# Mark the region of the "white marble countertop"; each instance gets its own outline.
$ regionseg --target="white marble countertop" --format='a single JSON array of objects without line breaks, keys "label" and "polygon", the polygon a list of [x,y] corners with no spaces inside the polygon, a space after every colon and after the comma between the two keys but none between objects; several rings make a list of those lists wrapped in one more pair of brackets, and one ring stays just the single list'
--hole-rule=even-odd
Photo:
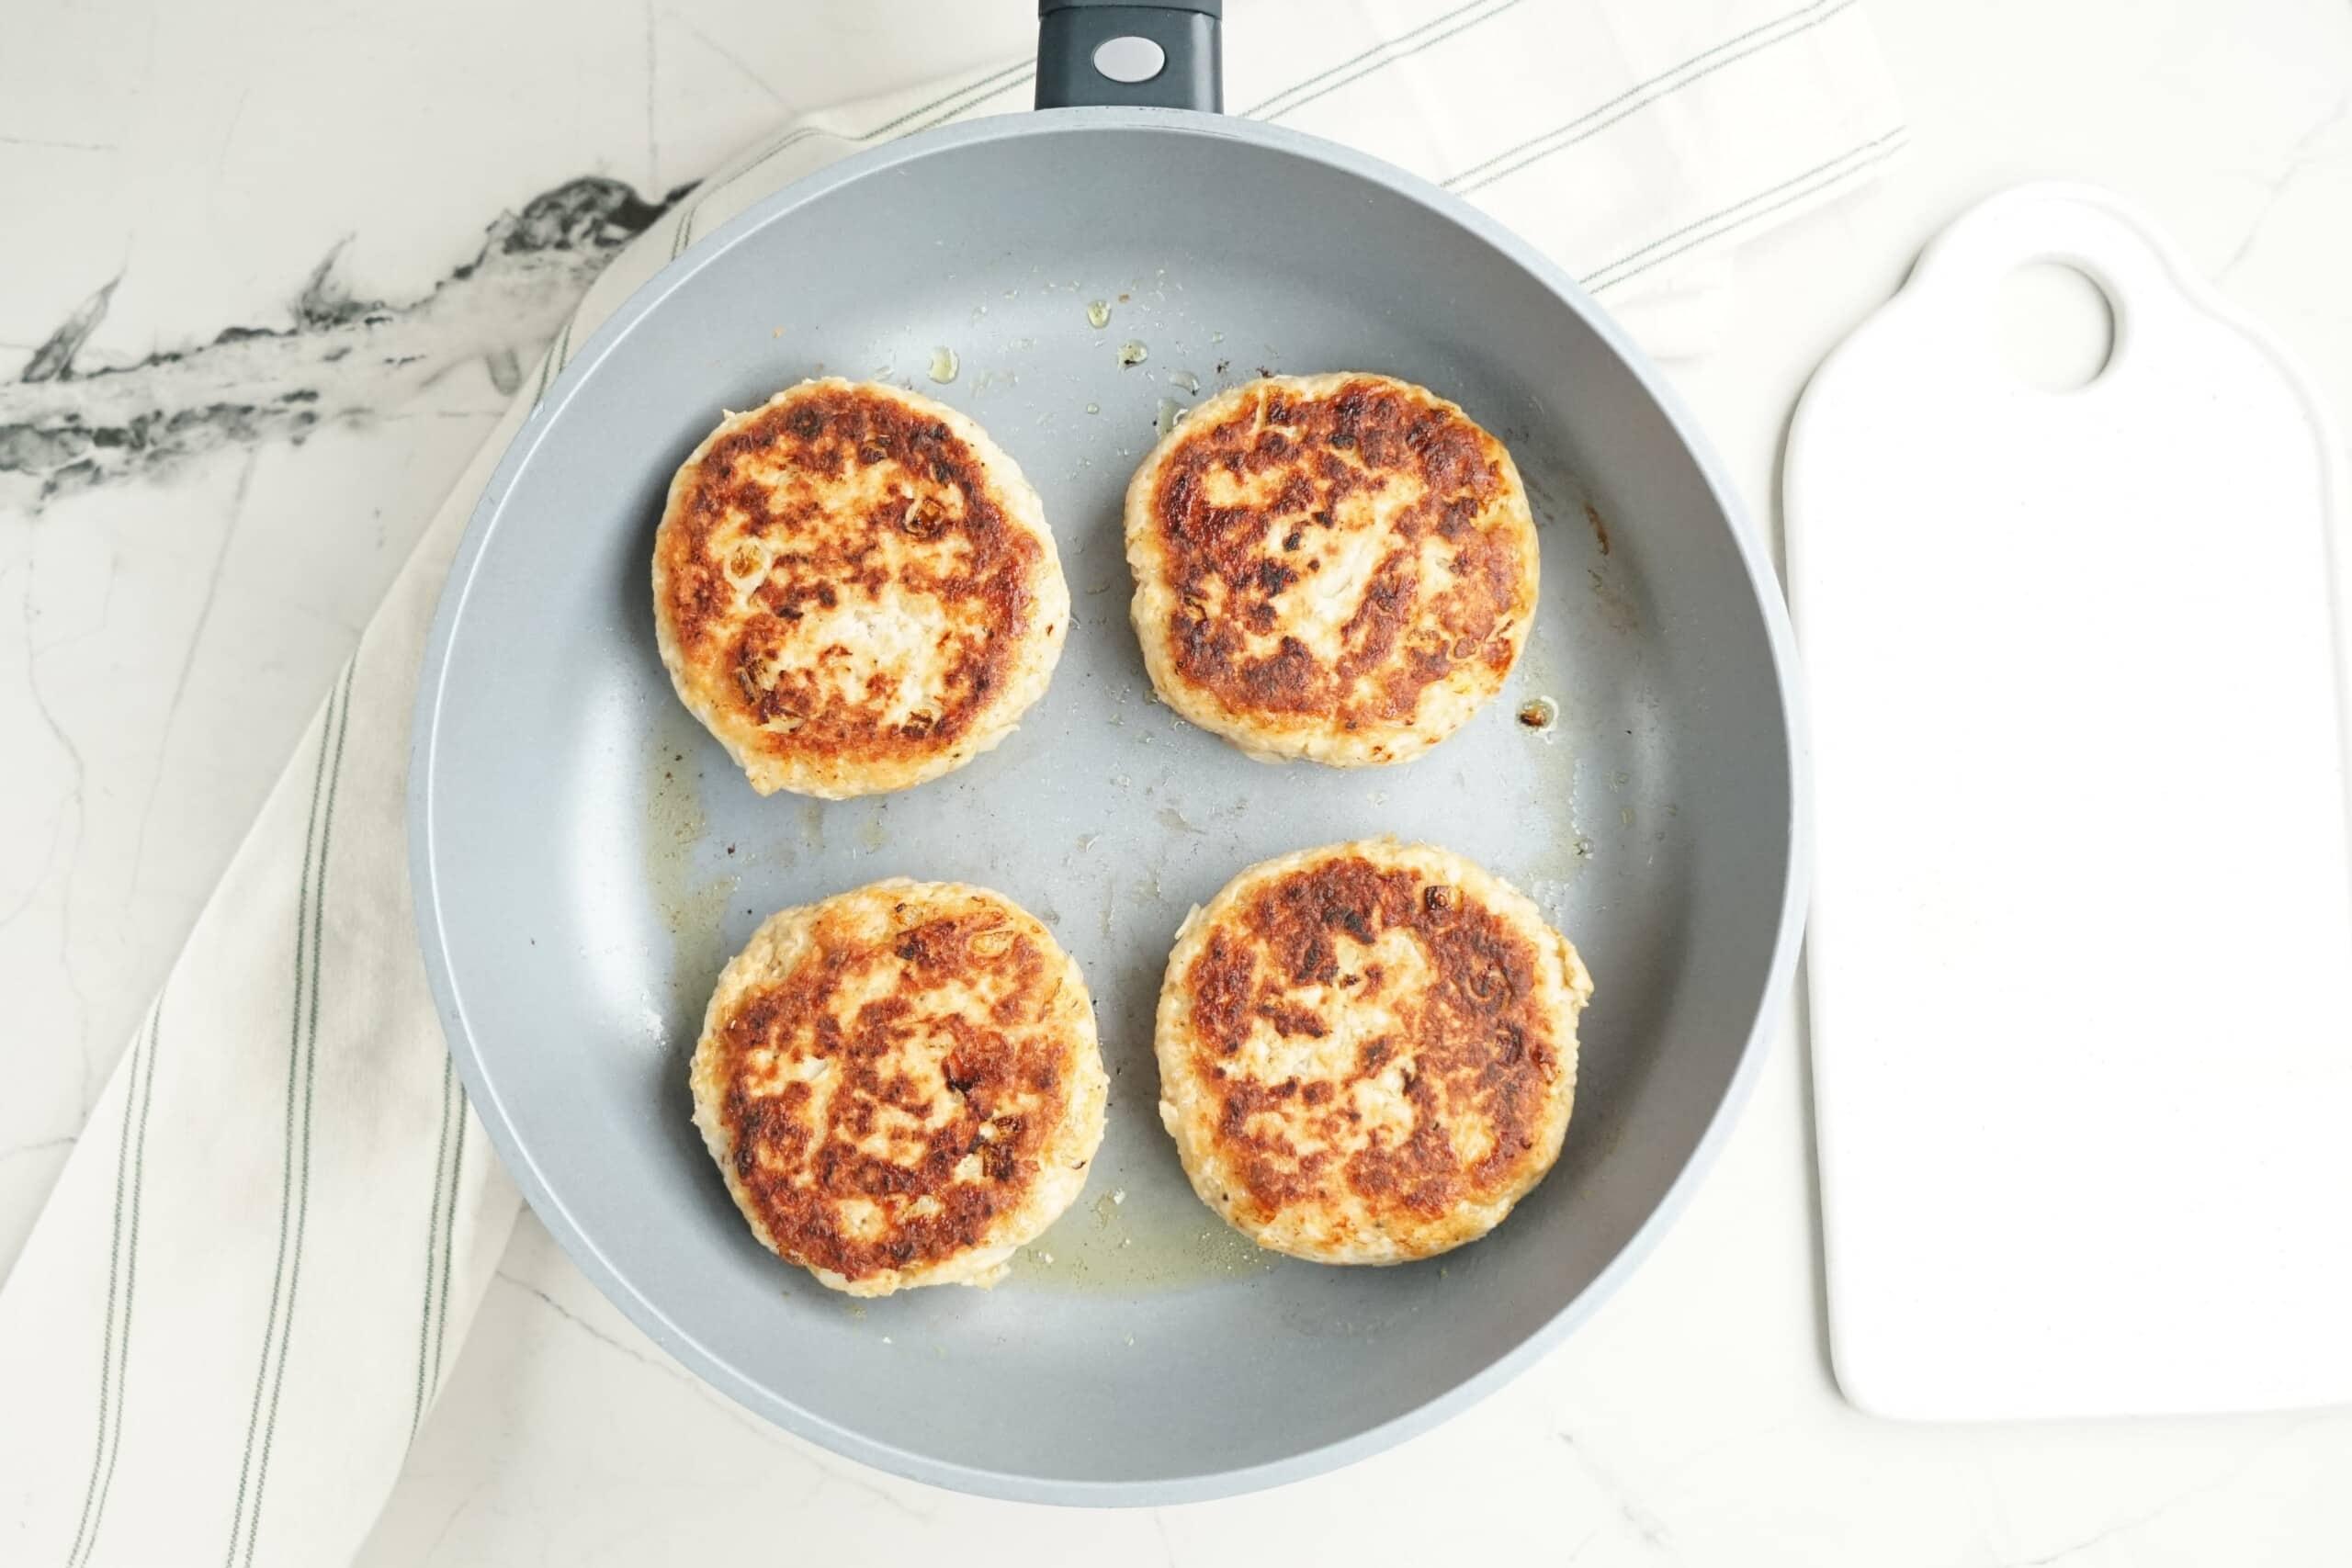
[{"label": "white marble countertop", "polygon": [[[1585,1563],[2343,1563],[2352,1556],[2352,1413],[1968,1428],[1885,1425],[1842,1404],[1826,1366],[1802,1031],[1792,1017],[1725,1156],[1657,1254],[1586,1328],[1511,1387],[1433,1433],[1340,1473],[1247,1499],[1147,1511],[1083,1514],[967,1499],[864,1470],[763,1427],[687,1375],[594,1293],[526,1213],[459,1364],[362,1560],[370,1564],[696,1562],[752,1552],[802,1561],[895,1562],[947,1551],[972,1562],[1464,1560],[1487,1550]],[[480,251],[486,224],[582,175],[607,176],[656,201],[790,109],[913,81],[1026,47],[1031,11],[1017,0],[939,26],[944,0],[788,7],[746,0],[416,0],[401,6],[19,0],[0,51],[0,209],[12,218],[0,278],[0,376],[17,378],[63,321],[116,279],[77,364],[126,365],[245,328],[421,299]],[[597,249],[593,223],[538,235],[530,309],[413,312],[429,380],[312,381],[322,416],[298,446],[287,409],[220,409],[167,434],[172,461],[106,452],[43,496],[59,461],[0,419],[0,1259],[12,1258],[133,1022],[414,534],[497,417],[509,353],[527,363]],[[1778,447],[1794,393],[1822,352],[1895,285],[1921,241],[1975,197],[2027,175],[2079,175],[2118,187],[2167,225],[2198,265],[2300,353],[2344,423],[2352,412],[2352,11],[2331,0],[1868,0],[1909,109],[1914,151],[1875,190],[1750,245],[1738,261],[1734,324],[1718,352],[1670,368],[1762,517],[1771,518]]]}]

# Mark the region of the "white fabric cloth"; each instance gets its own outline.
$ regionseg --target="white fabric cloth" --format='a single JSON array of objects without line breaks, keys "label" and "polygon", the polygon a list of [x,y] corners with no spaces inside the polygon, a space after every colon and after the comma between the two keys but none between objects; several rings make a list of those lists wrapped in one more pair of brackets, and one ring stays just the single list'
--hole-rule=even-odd
[{"label": "white fabric cloth", "polygon": [[[1020,61],[930,89],[826,111],[795,123],[704,185],[614,262],[425,534],[240,852],[107,1089],[0,1296],[0,1560],[28,1564],[322,1563],[346,1562],[368,1530],[467,1330],[518,1210],[451,1072],[414,945],[405,864],[403,795],[412,687],[443,571],[492,467],[574,343],[690,240],[795,176],[865,144],[955,119],[1026,107],[1033,72]],[[1729,246],[1869,178],[1903,142],[1901,117],[1856,0],[1286,0],[1230,7],[1227,73],[1229,109],[1351,143],[1459,190],[1560,258],[1663,353],[1698,344]]]}]

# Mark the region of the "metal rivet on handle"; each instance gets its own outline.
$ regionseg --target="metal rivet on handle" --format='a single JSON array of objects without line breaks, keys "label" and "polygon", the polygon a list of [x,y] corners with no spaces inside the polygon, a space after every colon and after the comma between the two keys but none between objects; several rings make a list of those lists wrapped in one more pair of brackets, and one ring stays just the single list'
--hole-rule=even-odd
[{"label": "metal rivet on handle", "polygon": [[1099,73],[1113,81],[1130,85],[1147,82],[1159,75],[1166,64],[1166,52],[1159,43],[1148,38],[1129,35],[1111,39],[1097,47],[1091,62]]}]

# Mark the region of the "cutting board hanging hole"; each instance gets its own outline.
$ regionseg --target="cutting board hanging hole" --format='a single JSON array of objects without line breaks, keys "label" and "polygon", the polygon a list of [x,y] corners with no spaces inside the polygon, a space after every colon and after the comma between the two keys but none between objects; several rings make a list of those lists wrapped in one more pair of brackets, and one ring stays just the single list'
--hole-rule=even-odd
[{"label": "cutting board hanging hole", "polygon": [[2103,288],[2083,271],[2059,261],[2038,261],[2018,267],[2002,280],[1996,301],[1997,336],[2001,361],[2009,372],[2030,386],[2053,393],[2077,390],[2098,378],[2107,367],[2114,343],[2114,309]]}]

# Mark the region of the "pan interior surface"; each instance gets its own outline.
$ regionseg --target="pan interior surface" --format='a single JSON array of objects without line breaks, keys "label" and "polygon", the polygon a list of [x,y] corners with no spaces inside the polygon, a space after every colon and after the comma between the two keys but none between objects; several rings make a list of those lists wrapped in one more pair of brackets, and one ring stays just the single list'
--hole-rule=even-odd
[{"label": "pan interior surface", "polygon": [[[653,282],[584,348],[509,457],[459,557],[422,698],[417,864],[429,962],[474,1100],[541,1214],[602,1287],[688,1364],[763,1414],[866,1461],[967,1490],[1058,1501],[1170,1501],[1305,1474],[1435,1418],[1577,1316],[1709,1136],[1787,958],[1793,769],[1774,622],[1702,464],[1636,372],[1555,288],[1449,206],[1333,148],[1131,113],[976,127],[779,194]],[[1177,924],[1243,865],[1304,846],[1385,833],[1449,846],[1527,890],[1583,951],[1599,986],[1584,1021],[1577,1107],[1558,1168],[1490,1238],[1437,1260],[1391,1269],[1332,1269],[1256,1255],[1193,1199],[1157,1118],[1150,1020]],[[757,795],[678,705],[656,654],[647,572],[651,536],[673,469],[722,415],[819,373],[907,383],[978,419],[1041,491],[1070,583],[1074,621],[1053,688],[1004,745],[945,779],[901,795],[836,804]],[[734,1211],[690,1121],[685,1067],[718,969],[772,911],[889,875],[981,883],[1044,918],[1088,975],[1113,1085],[1109,1131],[1083,1197],[992,1292],[942,1288],[854,1303],[763,1252]],[[1125,479],[1176,410],[1262,371],[1382,370],[1453,397],[1510,446],[1530,485],[1542,534],[1542,609],[1504,695],[1420,761],[1354,772],[1255,763],[1153,701],[1129,624],[1119,506]],[[1535,729],[1518,712],[1541,701],[1559,716]]]}]

